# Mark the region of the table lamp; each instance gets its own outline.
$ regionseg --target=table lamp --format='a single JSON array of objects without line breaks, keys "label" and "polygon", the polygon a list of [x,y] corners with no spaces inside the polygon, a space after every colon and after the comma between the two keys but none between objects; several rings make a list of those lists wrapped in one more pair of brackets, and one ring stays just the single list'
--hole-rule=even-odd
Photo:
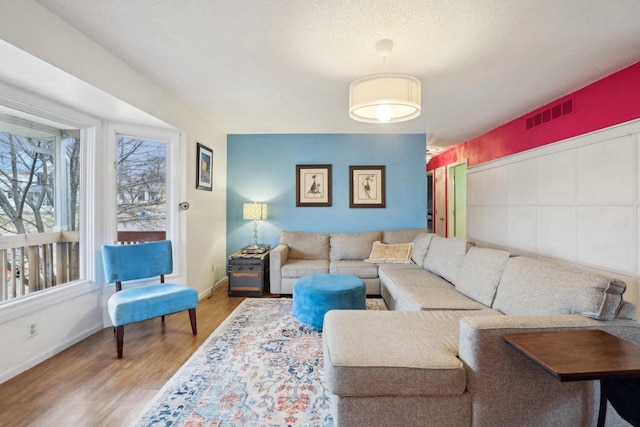
[{"label": "table lamp", "polygon": [[243,203],[243,220],[253,220],[253,244],[252,248],[258,248],[257,239],[257,220],[263,220],[267,219],[267,204],[263,203]]}]

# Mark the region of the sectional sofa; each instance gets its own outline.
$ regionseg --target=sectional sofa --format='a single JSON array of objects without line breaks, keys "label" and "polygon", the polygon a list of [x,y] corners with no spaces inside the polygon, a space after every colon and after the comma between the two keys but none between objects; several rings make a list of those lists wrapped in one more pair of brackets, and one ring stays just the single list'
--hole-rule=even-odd
[{"label": "sectional sofa", "polygon": [[[366,311],[334,310],[325,314],[323,336],[325,380],[330,396],[335,426],[595,426],[598,411],[599,385],[595,381],[560,382],[503,341],[506,333],[585,329],[601,329],[640,345],[640,325],[636,320],[636,307],[623,299],[624,282],[523,256],[511,256],[507,251],[469,246],[465,239],[441,237],[421,232],[413,240],[412,264],[380,264],[379,269],[380,292],[391,311]],[[628,425],[609,407],[606,425]]]},{"label": "sectional sofa", "polygon": [[396,230],[373,231],[360,233],[332,233],[289,231],[280,231],[280,243],[270,252],[270,291],[271,295],[292,294],[293,283],[299,278],[307,275],[327,273],[353,275],[362,279],[366,283],[367,295],[379,296],[381,292],[377,263],[363,261],[371,255],[373,244],[377,242],[390,245],[395,244],[412,243],[416,235],[426,232],[426,229],[404,229]]}]

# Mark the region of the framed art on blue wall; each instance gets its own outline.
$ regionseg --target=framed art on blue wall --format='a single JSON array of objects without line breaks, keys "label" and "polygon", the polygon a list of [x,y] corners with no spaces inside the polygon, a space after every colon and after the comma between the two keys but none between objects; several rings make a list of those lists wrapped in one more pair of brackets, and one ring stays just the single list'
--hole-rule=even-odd
[{"label": "framed art on blue wall", "polygon": [[296,207],[328,207],[332,206],[331,191],[331,179],[332,165],[296,165]]},{"label": "framed art on blue wall", "polygon": [[213,175],[212,166],[212,150],[205,146],[197,142],[197,166],[196,189],[212,191],[212,179]]},{"label": "framed art on blue wall", "polygon": [[386,204],[385,171],[386,167],[382,166],[349,166],[350,180],[350,186],[349,188],[350,198],[349,208],[385,208]]}]

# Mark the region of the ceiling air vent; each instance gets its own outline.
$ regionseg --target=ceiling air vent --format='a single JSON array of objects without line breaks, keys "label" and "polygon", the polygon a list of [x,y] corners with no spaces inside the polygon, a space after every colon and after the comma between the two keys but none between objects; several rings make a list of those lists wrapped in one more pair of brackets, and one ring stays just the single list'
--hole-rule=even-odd
[{"label": "ceiling air vent", "polygon": [[552,120],[554,120],[573,112],[573,99],[570,99],[552,106],[549,108],[536,114],[526,118],[526,129],[528,130],[546,123]]}]

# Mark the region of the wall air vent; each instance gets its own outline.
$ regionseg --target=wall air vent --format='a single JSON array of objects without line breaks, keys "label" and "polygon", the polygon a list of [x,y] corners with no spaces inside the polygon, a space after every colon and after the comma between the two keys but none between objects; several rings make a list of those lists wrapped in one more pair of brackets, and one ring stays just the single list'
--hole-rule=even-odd
[{"label": "wall air vent", "polygon": [[573,99],[570,99],[554,105],[547,109],[526,118],[526,129],[528,130],[564,116],[573,112],[574,108],[573,103]]}]

